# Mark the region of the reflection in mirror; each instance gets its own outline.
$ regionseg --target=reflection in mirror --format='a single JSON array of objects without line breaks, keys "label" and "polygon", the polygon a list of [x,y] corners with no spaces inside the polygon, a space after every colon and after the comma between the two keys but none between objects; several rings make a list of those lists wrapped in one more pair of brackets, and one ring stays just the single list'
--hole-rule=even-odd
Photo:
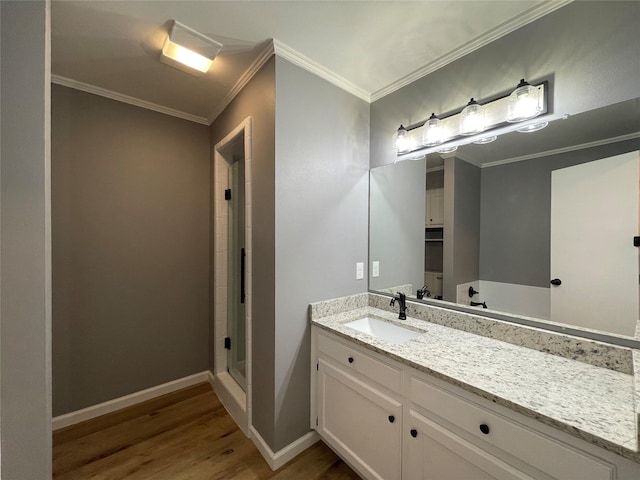
[{"label": "reflection in mirror", "polygon": [[380,266],[371,270],[370,289],[387,293],[399,291],[428,300],[439,299],[471,307],[527,317],[627,337],[635,337],[638,321],[640,248],[634,246],[634,236],[639,236],[640,132],[640,99],[634,99],[551,123],[546,129],[532,134],[510,133],[487,145],[465,145],[450,155],[430,154],[416,161],[406,161],[370,170],[370,260]]}]

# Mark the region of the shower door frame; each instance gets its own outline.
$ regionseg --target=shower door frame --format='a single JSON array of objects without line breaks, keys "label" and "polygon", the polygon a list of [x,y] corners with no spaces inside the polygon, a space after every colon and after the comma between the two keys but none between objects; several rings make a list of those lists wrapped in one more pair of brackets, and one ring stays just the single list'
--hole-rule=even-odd
[{"label": "shower door frame", "polygon": [[[251,341],[252,293],[252,249],[251,236],[252,214],[251,206],[252,154],[252,117],[248,117],[214,146],[214,163],[213,206],[214,210],[213,249],[212,263],[214,267],[213,277],[214,353],[213,386],[216,393],[227,410],[243,432],[248,436],[252,413],[251,387],[252,383]],[[244,135],[245,229],[245,295],[246,361],[245,386],[244,392],[227,371],[227,351],[224,346],[224,340],[228,335],[227,303],[228,293],[228,207],[224,192],[228,187],[229,167],[233,162],[233,158],[227,158],[222,152],[229,143],[236,140],[239,135]]]}]

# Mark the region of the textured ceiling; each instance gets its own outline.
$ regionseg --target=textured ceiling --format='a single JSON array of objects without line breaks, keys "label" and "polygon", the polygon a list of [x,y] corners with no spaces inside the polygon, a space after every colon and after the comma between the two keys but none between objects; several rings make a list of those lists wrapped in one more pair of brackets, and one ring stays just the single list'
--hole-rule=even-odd
[{"label": "textured ceiling", "polygon": [[[502,33],[519,18],[526,18],[541,7],[541,0],[503,1],[283,1],[69,1],[53,0],[52,5],[52,72],[54,76],[78,82],[205,119],[221,108],[239,78],[261,54],[271,39],[277,39],[315,64],[331,72],[366,97],[380,95],[416,70],[442,62],[443,58],[472,48],[486,39]],[[175,19],[224,44],[223,50],[208,73],[199,78],[158,62],[158,56],[171,19]]]}]

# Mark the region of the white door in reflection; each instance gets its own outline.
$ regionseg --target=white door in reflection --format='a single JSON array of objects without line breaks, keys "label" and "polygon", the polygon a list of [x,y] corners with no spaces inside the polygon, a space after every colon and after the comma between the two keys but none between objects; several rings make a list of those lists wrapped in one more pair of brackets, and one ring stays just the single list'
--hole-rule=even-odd
[{"label": "white door in reflection", "polygon": [[551,321],[635,337],[639,313],[639,248],[634,246],[633,237],[639,235],[640,153],[636,151],[600,160],[558,170],[552,172],[551,230],[551,280],[557,280],[551,284]]}]

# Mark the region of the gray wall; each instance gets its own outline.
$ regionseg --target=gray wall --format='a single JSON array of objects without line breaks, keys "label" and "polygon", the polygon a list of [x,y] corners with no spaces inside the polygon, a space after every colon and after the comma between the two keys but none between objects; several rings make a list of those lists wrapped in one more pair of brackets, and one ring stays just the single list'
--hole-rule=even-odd
[{"label": "gray wall", "polygon": [[53,85],[52,90],[53,366],[54,415],[66,413],[208,369],[209,272],[209,134],[208,127],[64,87]]},{"label": "gray wall", "polygon": [[45,2],[13,2],[1,1],[0,5],[1,87],[0,144],[0,233],[0,351],[1,471],[3,480],[43,480],[51,477],[51,371],[50,364],[51,302],[50,213],[49,184],[50,179],[49,142],[49,76],[48,72],[50,41],[48,33],[49,7]]},{"label": "gray wall", "polygon": [[370,277],[369,289],[380,290],[411,283],[415,294],[415,290],[422,287],[424,282],[424,266],[425,246],[424,239],[425,227],[426,159],[416,161],[407,161],[370,170],[370,198],[369,207],[370,223],[369,227],[370,233],[369,268],[373,261],[380,261],[380,276],[376,278]]},{"label": "gray wall", "polygon": [[310,333],[307,311],[310,302],[367,291],[367,268],[363,280],[355,280],[355,262],[367,262],[369,104],[281,58],[276,58],[276,268],[275,442],[270,445],[275,452],[309,431]]},{"label": "gray wall", "polygon": [[[213,163],[213,147],[250,115],[253,119],[252,126],[253,130],[252,143],[253,152],[252,167],[252,290],[252,388],[253,408],[252,419],[253,425],[267,443],[273,447],[274,440],[275,316],[275,117],[275,61],[272,57],[250,81],[212,125],[210,130],[211,158]],[[215,319],[211,316],[210,370],[213,370],[214,351],[213,330]],[[211,275],[215,272],[212,254]],[[211,229],[215,224],[215,218],[211,217]],[[211,231],[211,241],[216,233]],[[213,241],[210,246],[213,252]],[[212,316],[215,310],[211,307]],[[211,168],[212,176],[215,169]]]},{"label": "gray wall", "polygon": [[637,33],[640,29],[640,2],[574,2],[475,51],[371,104],[371,167],[393,162],[392,135],[401,123],[405,125],[423,121],[433,112],[444,114],[459,111],[472,96],[480,100],[508,93],[523,76],[530,81],[549,79],[553,94],[553,112],[573,114],[638,97],[638,73],[640,69],[640,52]]},{"label": "gray wall", "polygon": [[551,203],[551,171],[640,149],[640,143],[637,139],[607,145],[481,169],[481,186],[480,279],[492,281],[549,288],[550,274],[550,225]]},{"label": "gray wall", "polygon": [[443,258],[443,300],[456,302],[457,284],[479,280],[479,258],[480,228],[481,177],[480,168],[470,164],[458,158],[450,158],[445,160],[445,220]]}]

